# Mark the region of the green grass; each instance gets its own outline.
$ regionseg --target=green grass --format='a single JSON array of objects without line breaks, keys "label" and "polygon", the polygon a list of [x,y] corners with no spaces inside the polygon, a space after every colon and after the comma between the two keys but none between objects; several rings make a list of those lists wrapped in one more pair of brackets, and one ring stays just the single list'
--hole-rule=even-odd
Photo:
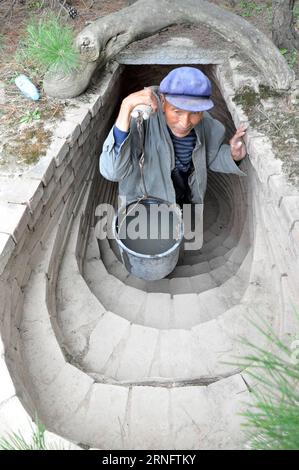
[{"label": "green grass", "polygon": [[22,123],[32,123],[33,121],[40,120],[41,116],[40,114],[40,110],[38,108],[32,111],[28,110],[24,113],[24,115],[20,118],[19,122]]},{"label": "green grass", "polygon": [[298,52],[294,49],[291,51],[287,50],[289,49],[282,48],[280,49],[279,49],[281,54],[284,56],[290,68],[293,69],[297,62],[298,54]]},{"label": "green grass", "polygon": [[49,13],[41,18],[33,17],[27,27],[25,37],[17,53],[19,60],[28,61],[32,62],[36,68],[40,69],[44,72],[50,69],[55,72],[69,73],[77,68],[79,61],[79,52],[75,49],[74,44],[75,33],[71,27],[62,23],[53,13]]},{"label": "green grass", "polygon": [[288,347],[270,328],[264,329],[255,325],[259,333],[267,337],[272,352],[262,349],[243,339],[242,343],[247,345],[252,352],[240,360],[237,365],[243,368],[248,368],[247,372],[257,383],[257,388],[253,389],[254,402],[242,415],[245,419],[244,426],[250,448],[260,450],[299,450],[299,340],[294,339]]},{"label": "green grass", "polygon": [[44,3],[40,0],[36,0],[38,1],[30,1],[28,4],[28,8],[33,10],[40,9],[42,8],[43,4]]},{"label": "green grass", "polygon": [[253,1],[245,1],[243,0],[239,2],[240,4],[241,11],[240,12],[240,16],[245,17],[251,17],[260,13],[266,8],[268,8],[268,4],[264,5],[257,4]]},{"label": "green grass", "polygon": [[26,441],[20,431],[16,432],[8,433],[6,437],[0,438],[0,450],[46,450],[44,435],[45,429],[41,422],[37,420],[36,430],[32,429],[32,438],[30,442]]},{"label": "green grass", "polygon": [[7,433],[6,437],[0,437],[0,450],[65,450],[63,446],[55,445],[48,445],[45,441],[45,428],[43,424],[36,417],[36,429],[32,429],[32,436],[30,442],[26,441],[21,432],[20,431],[16,432]]}]

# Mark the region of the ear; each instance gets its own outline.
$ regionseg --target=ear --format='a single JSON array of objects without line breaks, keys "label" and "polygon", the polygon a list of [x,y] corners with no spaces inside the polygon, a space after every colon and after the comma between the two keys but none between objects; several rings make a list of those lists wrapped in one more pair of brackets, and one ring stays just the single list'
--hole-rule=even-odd
[{"label": "ear", "polygon": [[164,94],[160,94],[160,99],[162,107],[162,111],[165,112],[165,98]]}]

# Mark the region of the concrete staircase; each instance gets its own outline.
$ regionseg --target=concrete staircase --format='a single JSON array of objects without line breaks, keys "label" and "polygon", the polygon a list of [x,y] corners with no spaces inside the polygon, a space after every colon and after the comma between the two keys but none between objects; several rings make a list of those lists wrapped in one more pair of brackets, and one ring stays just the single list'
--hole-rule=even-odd
[{"label": "concrete staircase", "polygon": [[[244,442],[240,429],[241,418],[238,414],[250,399],[248,380],[236,362],[232,365],[232,357],[246,354],[247,346],[236,339],[240,335],[256,342],[256,331],[249,320],[257,317],[256,305],[252,305],[252,295],[258,295],[259,287],[250,283],[252,269],[257,255],[250,245],[245,216],[234,248],[227,243],[227,251],[221,257],[212,243],[199,255],[207,258],[192,265],[196,274],[188,277],[189,271],[178,273],[162,281],[164,291],[149,289],[143,284],[132,286],[127,282],[129,278],[110,246],[107,239],[98,244],[90,227],[95,201],[107,199],[107,186],[103,185],[99,199],[92,181],[87,180],[80,193],[69,198],[59,223],[41,254],[26,291],[21,328],[22,355],[28,367],[27,378],[35,397],[34,401],[41,418],[46,420],[49,429],[73,441],[104,449],[148,448],[155,449],[175,448],[202,449],[241,448]],[[271,318],[271,310],[264,297],[258,308],[263,310],[263,318]],[[219,223],[220,210],[214,221],[210,214],[206,232]],[[265,347],[265,338],[261,336],[257,345]],[[233,240],[228,230],[222,240]],[[228,220],[227,224],[234,232],[235,225]],[[261,236],[258,246],[264,243]]]},{"label": "concrete staircase", "polygon": [[[250,125],[245,140],[250,157],[241,164],[248,178],[210,174],[204,216],[204,242],[202,250],[182,252],[175,270],[161,281],[145,282],[129,274],[122,265],[115,239],[95,239],[95,208],[100,202],[115,203],[117,185],[102,178],[95,167],[101,146],[111,125],[121,91],[122,67],[116,63],[101,76],[98,90],[78,98],[66,123],[57,129],[58,135],[47,155],[11,189],[9,181],[4,184],[10,194],[1,206],[0,255],[0,353],[0,432],[8,425],[38,415],[47,430],[86,448],[117,449],[242,449],[246,440],[241,428],[241,413],[251,400],[256,383],[241,364],[241,359],[250,349],[240,337],[261,347],[271,348],[255,326],[271,325],[280,338],[289,338],[298,328],[292,307],[298,300],[298,191],[289,184],[275,149],[267,138]],[[233,100],[239,85],[244,83],[248,64],[244,62],[244,77],[239,73],[243,55],[236,61],[231,58],[216,66],[216,108],[226,112],[225,122],[231,127],[247,120],[240,105]],[[249,83],[257,84],[255,74]],[[148,73],[145,66],[140,75]],[[282,97],[276,108],[282,107]]]}]

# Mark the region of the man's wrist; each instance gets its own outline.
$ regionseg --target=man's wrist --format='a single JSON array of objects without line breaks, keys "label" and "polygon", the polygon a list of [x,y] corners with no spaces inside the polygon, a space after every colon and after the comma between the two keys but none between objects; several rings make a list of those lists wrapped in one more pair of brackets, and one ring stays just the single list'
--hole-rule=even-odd
[{"label": "man's wrist", "polygon": [[130,120],[131,116],[131,112],[133,111],[134,107],[135,106],[129,103],[126,98],[122,101],[120,108],[120,114],[121,114],[128,117]]},{"label": "man's wrist", "polygon": [[115,124],[118,128],[119,129],[124,132],[128,132],[130,127],[131,115],[131,111],[129,106],[123,103],[122,103],[117,119],[115,123]]}]

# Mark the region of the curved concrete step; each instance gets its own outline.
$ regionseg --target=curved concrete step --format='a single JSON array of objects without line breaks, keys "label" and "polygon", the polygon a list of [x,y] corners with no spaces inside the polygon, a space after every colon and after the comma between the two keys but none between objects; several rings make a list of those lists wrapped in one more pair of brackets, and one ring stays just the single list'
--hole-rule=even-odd
[{"label": "curved concrete step", "polygon": [[238,234],[234,234],[227,230],[220,235],[213,238],[206,248],[204,244],[199,253],[194,251],[194,253],[186,252],[183,256],[181,265],[177,266],[173,272],[168,276],[169,278],[176,277],[192,276],[196,274],[200,274],[202,272],[207,272],[225,263],[225,260],[229,260],[234,250],[240,250],[240,245],[244,243],[242,234],[247,230],[246,225],[246,221],[245,219],[240,227],[240,231]]},{"label": "curved concrete step", "polygon": [[[213,242],[214,238],[221,235],[219,242],[225,239],[226,230],[230,229],[234,220],[234,213],[231,209],[226,200],[221,197],[218,203],[215,194],[214,195],[211,190],[208,191],[209,195],[205,200],[203,227],[203,233],[204,245],[202,249],[197,251],[193,251],[189,254],[193,255],[205,253],[206,256],[210,248],[213,249],[217,246],[217,242]],[[113,239],[109,239],[109,243],[112,250],[118,259],[121,260],[117,243]],[[223,254],[227,251],[227,247],[224,246],[219,254]],[[185,264],[183,259],[179,259],[178,265]],[[184,255],[188,255],[188,250]],[[212,240],[213,244],[209,245]],[[206,259],[209,259],[208,255]],[[238,220],[239,224],[240,220]]]},{"label": "curved concrete step", "polygon": [[[225,254],[230,249],[238,243],[238,239],[240,235],[240,228],[237,233],[232,232],[232,230],[234,219],[228,225],[223,227],[217,235],[213,233],[213,236],[206,243],[205,238],[206,233],[204,231],[203,238],[203,245],[201,249],[192,251],[190,250],[186,250],[183,255],[181,259],[181,265],[192,265],[197,264],[201,262],[208,261],[215,256],[220,256]],[[230,240],[231,245],[227,247],[227,240],[231,239]]]},{"label": "curved concrete step", "polygon": [[[298,196],[288,204],[291,195],[283,183],[281,189],[281,162],[273,160],[268,142],[249,129],[246,142],[250,155],[242,164],[246,169],[251,190],[249,222],[251,249],[241,235],[245,187],[237,177],[223,176],[212,178],[209,185],[217,201],[223,195],[232,213],[225,231],[217,225],[223,212],[220,207],[205,220],[205,244],[199,258],[181,260],[187,269],[178,268],[179,277],[162,280],[160,284],[167,292],[161,292],[157,282],[152,288],[158,292],[141,292],[142,286],[122,272],[117,261],[113,261],[113,275],[107,273],[104,258],[110,254],[103,251],[103,260],[98,259],[97,245],[88,248],[90,227],[99,190],[101,201],[115,201],[116,187],[101,180],[83,201],[84,214],[76,216],[80,201],[72,197],[49,244],[42,241],[42,251],[35,250],[29,264],[36,266],[21,296],[18,282],[12,282],[2,307],[5,338],[17,395],[23,400],[32,415],[37,413],[46,427],[75,442],[101,449],[238,449],[243,443],[240,422],[241,403],[250,402],[249,387],[243,378],[247,371],[239,372],[236,356],[248,354],[247,346],[237,340],[239,335],[270,352],[268,341],[250,322],[275,323],[274,331],[291,334],[295,329],[287,309],[288,300],[296,297],[296,268],[292,253],[296,258],[296,220]],[[84,125],[92,114],[98,113],[97,119],[89,124],[97,130],[97,143],[92,139],[86,151],[94,154],[108,127],[105,111],[111,100],[110,113],[116,103],[119,80],[109,74],[109,88],[88,111]],[[236,125],[246,117],[231,99],[235,91],[225,79],[231,72],[222,62],[215,70],[224,99],[219,101],[222,115],[226,121],[230,111]],[[92,294],[82,275],[85,265],[101,265],[103,283],[97,286],[119,312],[110,311]],[[209,273],[191,271],[199,261],[208,263]],[[197,286],[213,281],[217,285],[196,294]],[[239,266],[238,271],[227,280],[227,266]],[[234,57],[231,67],[240,69],[239,57]],[[267,159],[259,158],[262,148],[266,149]],[[70,153],[70,158],[76,157],[76,142]],[[245,77],[233,76],[234,85]],[[233,130],[233,120],[227,123],[229,131]],[[14,249],[22,252],[21,244]],[[200,277],[188,277],[189,272]]]},{"label": "curved concrete step", "polygon": [[[32,313],[28,311],[22,326],[31,333],[22,339],[24,344],[22,353],[27,365],[27,381],[31,386],[35,396],[36,409],[46,427],[76,442],[102,449],[136,449],[140,448],[155,449],[174,449],[183,447],[187,449],[236,447],[240,442],[240,418],[238,414],[242,409],[241,404],[250,399],[248,390],[240,374],[222,380],[207,386],[185,386],[166,388],[162,386],[127,386],[104,383],[96,383],[82,371],[64,361],[52,330],[47,323],[48,312],[41,309],[46,305],[42,297],[36,327],[32,330],[32,321],[25,321]],[[42,291],[40,283],[32,292],[38,296]],[[152,403],[150,414],[148,402]],[[224,426],[227,433],[222,432]],[[206,434],[211,436],[206,440]],[[27,304],[28,309],[33,305]]]},{"label": "curved concrete step", "polygon": [[[239,243],[234,249],[227,251],[225,257],[216,257],[209,262],[205,262],[192,266],[177,266],[177,277],[169,276],[163,280],[155,281],[146,281],[137,278],[129,273],[120,261],[116,257],[111,249],[108,239],[98,241],[99,248],[97,249],[98,257],[100,256],[108,273],[114,276],[127,285],[148,292],[159,292],[170,293],[171,295],[189,293],[199,293],[217,286],[224,282],[237,272],[239,267],[247,253],[249,248],[248,239],[248,231],[244,227]],[[93,243],[97,243],[91,230],[89,246],[92,248]],[[90,285],[94,283],[89,279]],[[95,272],[95,279],[96,281],[97,276]]]},{"label": "curved concrete step", "polygon": [[[45,300],[47,284],[48,259],[53,252],[53,244],[49,243],[41,254],[39,269],[34,272],[26,289],[23,317],[21,327],[22,355],[27,375],[26,382],[35,398],[36,411],[47,428],[75,442],[83,443],[94,448],[109,449],[136,449],[141,448],[156,449],[179,448],[183,445],[185,449],[238,447],[241,443],[239,430],[241,403],[249,399],[248,390],[240,373],[207,386],[189,385],[187,381],[176,386],[171,381],[171,388],[165,388],[165,384],[150,386],[119,385],[106,383],[95,383],[91,377],[69,363],[62,353],[53,330]],[[88,304],[83,291],[86,310],[89,316],[96,305]],[[79,285],[73,285],[71,295],[79,299]],[[101,306],[97,314],[100,322],[108,312],[101,316]],[[68,260],[75,259],[74,250]],[[81,323],[84,329],[85,319],[81,316]],[[74,263],[73,267],[76,271],[79,267]],[[70,328],[74,336],[74,324]],[[149,412],[148,402],[152,404]],[[227,432],[223,433],[223,426]]]},{"label": "curved concrete step", "polygon": [[[183,442],[185,448],[198,448],[200,441],[205,449],[217,444],[217,449],[238,442],[240,421],[232,413],[240,410],[240,401],[248,400],[248,390],[236,367],[221,362],[231,360],[232,356],[246,353],[246,348],[235,339],[240,334],[257,343],[256,332],[246,317],[253,315],[250,302],[257,286],[251,285],[251,292],[247,303],[236,304],[216,319],[206,318],[206,322],[187,329],[182,325],[187,307],[186,301],[192,302],[191,296],[177,295],[172,300],[176,307],[173,316],[177,329],[170,328],[170,316],[165,329],[137,325],[105,309],[87,288],[78,268],[78,240],[83,237],[79,218],[71,229],[60,270],[57,286],[50,284],[54,294],[60,299],[56,305],[57,311],[50,305],[51,324],[48,311],[45,307],[45,287],[48,282],[45,273],[52,271],[44,267],[34,274],[26,292],[25,310],[22,325],[23,356],[28,368],[27,380],[34,392],[38,412],[48,427],[72,440],[101,448],[136,448],[140,445],[149,448],[174,448]],[[240,284],[233,287],[235,280],[232,278],[217,289],[225,296],[234,294],[232,301],[239,302]],[[168,302],[161,293],[151,297],[150,306],[154,311],[158,322],[163,311],[163,298]],[[239,282],[247,285],[251,262],[248,255],[238,272]],[[87,259],[98,263],[98,249],[96,245],[87,251]],[[194,429],[194,423],[213,437],[199,441],[199,435]],[[204,292],[201,296],[208,315],[212,306]],[[261,301],[264,319],[265,310],[271,317],[271,311]],[[232,434],[228,437],[223,437],[222,425]],[[53,334],[53,319],[56,315],[58,321]],[[148,416],[148,402],[154,408]],[[58,257],[52,248],[52,259]],[[64,355],[57,344],[59,338]],[[181,413],[182,407],[191,413]],[[144,420],[147,415],[149,419],[144,426]],[[57,334],[57,325],[62,332]],[[169,432],[165,436],[165,425]],[[182,434],[182,427],[188,431]],[[128,306],[123,301],[123,309]],[[123,433],[124,426],[128,434]],[[87,375],[81,369],[88,371]]]},{"label": "curved concrete step", "polygon": [[[178,266],[177,276],[169,276],[163,280],[155,281],[145,281],[134,276],[129,273],[121,262],[119,262],[109,248],[108,241],[100,243],[102,256],[107,272],[120,280],[126,285],[140,289],[146,292],[159,292],[170,293],[171,295],[189,293],[199,293],[217,286],[224,282],[237,272],[242,261],[241,255],[233,257],[236,261],[238,257],[238,262],[233,262],[229,259],[232,253],[226,258],[218,256],[209,262],[205,262],[192,266]],[[239,250],[244,258],[248,250],[248,246]]]},{"label": "curved concrete step", "polygon": [[[201,298],[211,307],[214,317],[220,314],[227,308],[235,304],[237,300],[229,296],[226,300],[227,292],[224,297],[216,285],[216,280],[222,282],[226,273],[221,272],[222,267],[215,269],[215,281],[209,273],[189,278],[162,280],[168,283],[163,285],[168,288],[168,293],[160,293],[159,297],[157,293],[142,291],[135,284],[135,287],[128,286],[110,274],[103,263],[102,259],[89,257],[84,266],[84,277],[91,290],[108,311],[112,311],[135,323],[162,328],[169,327],[168,319],[172,316],[177,304],[184,300],[182,306],[185,313],[184,317],[185,327],[190,327],[206,318],[206,313],[202,314],[202,310],[206,312]],[[236,275],[231,272],[231,281],[229,285],[235,286],[239,300],[246,287],[246,279],[240,282],[242,269],[249,275],[250,267],[250,255],[247,255],[247,262],[242,265]],[[124,276],[128,276],[122,265],[117,264],[123,271]],[[158,313],[164,311],[163,317]],[[142,279],[137,281],[146,284]],[[172,327],[177,328],[174,322]],[[156,319],[160,318],[158,325]],[[189,294],[184,293],[189,289]],[[161,281],[154,281],[158,284]],[[201,294],[196,294],[197,290]]]},{"label": "curved concrete step", "polygon": [[216,197],[214,193],[211,191],[209,185],[205,196],[204,212],[203,225],[204,232],[205,231],[207,231],[216,221],[219,216],[220,210],[218,202]]},{"label": "curved concrete step", "polygon": [[[204,244],[199,252],[194,251],[190,252],[186,251],[183,256],[180,264],[192,265],[212,259],[214,255],[219,256],[223,256],[237,244],[244,226],[247,214],[246,204],[244,202],[242,211],[234,210],[230,209],[230,215],[227,220],[218,217],[216,222],[210,227],[208,231],[204,231],[203,236]],[[225,203],[220,200],[220,205]]]},{"label": "curved concrete step", "polygon": [[[67,341],[68,349],[80,367],[92,374],[94,378],[101,379],[108,378],[117,381],[150,382],[170,379],[181,380],[213,380],[217,377],[233,373],[236,369],[219,364],[219,357],[231,352],[235,347],[228,335],[219,329],[216,320],[200,325],[187,329],[185,318],[188,308],[195,310],[195,306],[199,307],[197,295],[173,296],[173,310],[170,310],[170,298],[162,294],[148,295],[143,307],[139,312],[138,323],[141,323],[141,315],[146,326],[139,324],[132,324],[132,320],[108,310],[100,313],[97,324],[91,333],[86,330],[88,346],[70,351],[73,346],[76,335],[73,322],[80,321],[85,326],[89,325],[90,311],[90,303],[83,287],[84,281],[77,269],[74,253],[78,229],[74,225],[61,267],[58,283],[58,296],[64,300],[62,313],[58,303],[57,315],[65,338],[71,337]],[[224,318],[230,318],[241,325],[244,321],[237,320],[237,317],[243,317],[250,314],[250,309],[241,304],[224,312]],[[215,316],[217,310],[226,308],[221,301],[217,302],[214,295],[214,308],[209,298],[204,300],[202,304],[207,315],[208,309]],[[125,298],[123,292],[119,291],[118,302],[131,313],[136,306],[129,297]],[[159,324],[156,328],[148,326],[147,315],[154,321],[154,317]],[[86,308],[80,303],[76,308],[82,289],[86,303]],[[98,283],[103,288],[107,287],[105,277]],[[163,315],[164,326],[161,331],[161,315]],[[192,321],[200,321],[200,315]],[[221,343],[222,347],[220,354],[218,348]],[[159,306],[159,310],[155,309],[155,303]],[[81,336],[82,326],[78,331]],[[89,297],[94,298],[91,292]],[[69,319],[72,315],[71,325]],[[113,297],[118,295],[114,292]],[[76,288],[74,293],[74,283]]]},{"label": "curved concrete step", "polygon": [[[240,215],[239,211],[231,211],[225,200],[221,199],[219,201],[220,213],[216,222],[210,229],[213,230],[211,239],[204,244],[201,250],[193,251],[187,251],[180,255],[178,263],[173,272],[168,275],[165,279],[188,277],[208,272],[213,268],[206,262],[214,259],[212,258],[231,254],[231,251],[238,243],[246,217],[246,211],[244,207]],[[110,273],[116,276],[127,284],[144,290],[151,291],[150,283],[145,283],[131,275],[127,276],[125,272],[121,267],[117,265],[117,260],[121,261],[118,245],[114,239],[109,239],[109,246],[103,241],[102,251],[104,254],[104,263]],[[161,292],[169,292],[167,283],[164,279]],[[189,283],[182,280],[182,285],[185,283],[186,292],[191,292]],[[153,283],[153,292],[157,291],[157,283]],[[218,260],[212,261],[212,266],[217,264]],[[227,277],[229,277],[230,270],[228,268],[228,273]],[[108,253],[112,250],[111,257]],[[222,257],[222,263],[226,262]],[[180,291],[184,292],[183,286]],[[225,220],[228,216],[228,221]],[[229,225],[225,226],[226,222]]]}]

